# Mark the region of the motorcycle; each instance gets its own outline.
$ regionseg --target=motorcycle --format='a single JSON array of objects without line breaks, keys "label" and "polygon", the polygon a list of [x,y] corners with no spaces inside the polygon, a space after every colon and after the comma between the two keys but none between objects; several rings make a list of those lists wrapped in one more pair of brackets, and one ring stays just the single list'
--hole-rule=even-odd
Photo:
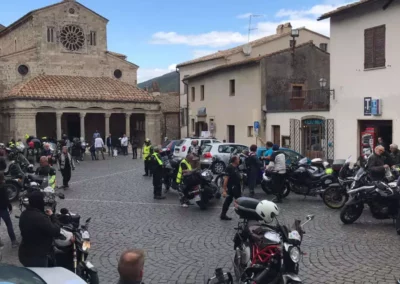
[{"label": "motorcycle", "polygon": [[[273,194],[273,188],[272,183],[273,181],[272,176],[272,172],[267,170],[266,169],[263,175],[263,179],[261,183],[261,187],[263,191],[267,194]],[[290,192],[290,186],[288,181],[286,178],[285,183],[285,184],[282,196],[284,198],[288,196]]]},{"label": "motorcycle", "polygon": [[199,209],[205,210],[210,202],[214,198],[219,199],[221,198],[221,194],[219,189],[215,183],[213,183],[213,175],[211,170],[207,169],[203,170],[196,170],[189,174],[183,177],[185,186],[186,186],[190,189],[188,193],[188,197],[189,201],[193,201],[201,208]]},{"label": "motorcycle", "polygon": [[180,163],[182,160],[182,158],[170,158],[166,153],[162,152],[160,156],[164,164],[163,173],[163,181],[165,188],[165,192],[168,192],[171,187],[175,190],[179,190],[179,186],[176,182],[176,178],[179,168]]},{"label": "motorcycle", "polygon": [[72,213],[67,209],[63,208],[60,213],[56,213],[56,217],[61,226],[61,236],[55,239],[55,262],[57,266],[63,267],[71,271],[83,279],[87,284],[98,284],[99,280],[98,273],[93,264],[87,260],[91,246],[90,238],[90,234],[88,230],[91,218],[87,219],[84,226],[83,224],[80,228],[80,216]]},{"label": "motorcycle", "polygon": [[302,253],[300,247],[305,233],[303,229],[304,225],[314,219],[314,215],[308,215],[305,222],[301,224],[301,220],[295,220],[293,227],[289,230],[285,225],[281,225],[275,215],[275,225],[269,225],[261,223],[262,218],[254,211],[260,201],[252,198],[242,197],[234,202],[235,212],[239,215],[240,219],[234,239],[234,243],[235,255],[233,263],[236,277],[239,282],[244,284],[263,283],[302,283],[298,275],[299,269],[299,264]]},{"label": "motorcycle", "polygon": [[288,166],[286,172],[287,178],[286,187],[288,187],[287,191],[288,190],[296,194],[307,196],[315,196],[319,195],[321,196],[325,189],[331,184],[337,181],[337,173],[333,170],[333,174],[326,174],[325,171],[320,171],[315,167],[308,164],[308,159],[303,157],[297,164],[293,164]]},{"label": "motorcycle", "polygon": [[[242,153],[238,155],[240,160],[240,162],[238,168],[241,175],[242,185],[242,191],[244,188],[247,184],[247,171],[246,162],[245,164],[246,156]],[[219,188],[223,189],[224,176],[225,178],[226,174],[225,172],[218,174],[216,178],[215,177],[215,182]],[[214,162],[217,162],[221,159],[217,156],[214,156],[213,159],[215,158],[217,160]],[[231,154],[236,154],[236,150]]]},{"label": "motorcycle", "polygon": [[329,185],[327,189],[323,192],[322,197],[323,201],[325,205],[332,209],[339,209],[343,207],[347,202],[349,197],[346,190],[350,189],[351,185],[355,179],[353,175],[355,169],[352,170],[349,168],[351,156],[345,161],[345,163],[340,170],[338,178],[338,183],[333,183]]},{"label": "motorcycle", "polygon": [[394,182],[387,184],[380,181],[375,181],[368,185],[362,186],[357,188],[351,189],[347,192],[349,196],[349,200],[340,212],[340,219],[345,224],[353,224],[362,214],[364,209],[364,205],[367,204],[374,218],[379,220],[386,219],[393,219],[396,224],[396,230],[399,235],[400,233],[400,221],[399,206],[400,196],[398,184]]}]

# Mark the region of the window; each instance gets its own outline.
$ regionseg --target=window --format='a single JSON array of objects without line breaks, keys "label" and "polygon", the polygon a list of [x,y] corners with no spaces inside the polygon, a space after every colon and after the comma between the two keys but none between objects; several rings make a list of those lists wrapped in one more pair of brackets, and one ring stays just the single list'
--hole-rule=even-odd
[{"label": "window", "polygon": [[249,137],[253,137],[254,133],[254,131],[253,126],[248,126],[247,131],[247,136]]},{"label": "window", "polygon": [[118,69],[117,68],[114,72],[114,77],[118,79],[120,79],[122,76],[122,71]]},{"label": "window", "polygon": [[204,101],[204,85],[201,85],[201,95],[200,100],[203,101]]},{"label": "window", "polygon": [[319,46],[321,50],[326,51],[327,51],[328,45],[327,43],[321,43]]},{"label": "window", "polygon": [[386,63],[385,56],[385,25],[383,25],[364,30],[364,68],[366,69],[382,67],[385,67]]},{"label": "window", "polygon": [[96,46],[96,33],[95,31],[91,31],[90,34],[90,45],[95,46]]},{"label": "window", "polygon": [[191,90],[191,101],[194,102],[195,100],[195,87],[192,87]]},{"label": "window", "polygon": [[221,153],[229,154],[233,152],[234,151],[234,147],[231,145],[222,145],[218,147],[218,152]]},{"label": "window", "polygon": [[181,109],[180,113],[181,115],[181,126],[187,126],[187,108],[182,108],[184,109]]},{"label": "window", "polygon": [[191,128],[192,132],[195,132],[195,119],[191,119]]},{"label": "window", "polygon": [[47,42],[52,43],[54,43],[54,27],[48,27],[47,30]]},{"label": "window", "polygon": [[229,85],[230,83],[229,92],[230,96],[235,96],[235,80],[230,80],[230,81]]},{"label": "window", "polygon": [[303,85],[292,85],[292,98],[302,98],[303,96]]},{"label": "window", "polygon": [[233,125],[229,125],[227,126],[228,130],[228,142],[231,143],[235,143],[235,126]]}]

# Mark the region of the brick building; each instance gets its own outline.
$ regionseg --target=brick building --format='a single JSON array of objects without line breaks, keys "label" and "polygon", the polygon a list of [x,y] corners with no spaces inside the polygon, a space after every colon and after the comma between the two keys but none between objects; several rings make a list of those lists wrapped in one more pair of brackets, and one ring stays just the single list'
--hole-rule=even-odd
[{"label": "brick building", "polygon": [[0,26],[0,141],[6,141],[12,138],[22,138],[26,134],[55,137],[60,138],[63,133],[71,137],[76,136],[89,139],[95,130],[99,130],[103,138],[109,132],[119,135],[123,133],[136,136],[141,140],[148,137],[157,144],[160,140],[160,121],[161,115],[159,102],[146,92],[137,88],[137,74],[138,66],[126,60],[127,56],[107,50],[107,19],[74,0],[65,0],[58,3],[32,11],[7,27]]}]

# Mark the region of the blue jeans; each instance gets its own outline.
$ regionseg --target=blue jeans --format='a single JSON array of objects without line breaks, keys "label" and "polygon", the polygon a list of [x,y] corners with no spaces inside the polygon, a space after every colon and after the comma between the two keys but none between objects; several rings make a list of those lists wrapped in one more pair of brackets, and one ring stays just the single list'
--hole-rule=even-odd
[{"label": "blue jeans", "polygon": [[107,146],[108,148],[108,155],[111,156],[113,155],[113,146]]},{"label": "blue jeans", "polygon": [[3,219],[7,227],[8,234],[12,242],[16,240],[16,237],[13,228],[9,212],[7,209],[0,209],[0,222],[2,218]]}]

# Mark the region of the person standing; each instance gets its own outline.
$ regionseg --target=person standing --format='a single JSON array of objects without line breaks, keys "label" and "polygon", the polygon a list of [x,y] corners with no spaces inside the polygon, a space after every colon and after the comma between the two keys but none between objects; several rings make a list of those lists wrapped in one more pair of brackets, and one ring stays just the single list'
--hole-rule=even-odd
[{"label": "person standing", "polygon": [[266,149],[267,149],[264,154],[262,158],[261,156],[261,160],[265,161],[264,162],[264,165],[267,166],[269,164],[271,155],[272,155],[273,151],[272,146],[273,148],[273,143],[269,141],[266,144]]},{"label": "person standing", "polygon": [[[3,220],[6,225],[9,237],[10,237],[12,243],[12,247],[14,248],[18,247],[19,243],[17,242],[12,223],[10,216],[10,215],[12,211],[12,206],[9,201],[7,189],[5,186],[4,173],[0,171],[0,222],[2,218]],[[0,238],[0,248],[4,246]]]},{"label": "person standing", "polygon": [[64,189],[68,189],[69,188],[69,184],[68,184],[71,178],[72,170],[75,170],[75,167],[74,162],[66,146],[62,147],[62,152],[58,161],[59,161],[59,168],[63,177],[63,185]]},{"label": "person standing", "polygon": [[45,176],[43,177],[48,177],[48,186],[52,187],[54,190],[56,186],[56,170],[52,167],[49,165],[49,161],[47,157],[43,156],[40,159],[40,167],[37,168],[35,172],[36,175]]},{"label": "person standing", "polygon": [[194,140],[191,142],[191,146],[189,147],[188,154],[191,154],[195,156],[196,157],[200,157],[201,153],[200,148],[198,145],[198,140]]},{"label": "person standing", "polygon": [[99,132],[97,131],[99,130],[96,130],[93,135],[93,140],[94,140],[99,137],[101,137]]},{"label": "person standing", "polygon": [[110,133],[109,135],[106,139],[106,143],[108,150],[108,156],[112,156],[113,155],[113,151],[112,136]]},{"label": "person standing", "polygon": [[0,149],[0,171],[5,171],[7,167],[7,164],[5,156],[6,156],[6,153],[4,149]]},{"label": "person standing", "polygon": [[143,151],[143,156],[144,164],[145,174],[142,176],[149,176],[150,173],[149,164],[148,158],[150,154],[151,148],[152,147],[150,139],[146,138],[142,151]]},{"label": "person standing", "polygon": [[283,152],[279,150],[279,145],[273,145],[273,152],[270,158],[270,164],[268,165],[268,169],[271,170],[272,178],[272,184],[275,196],[276,196],[273,200],[273,202],[280,203],[282,203],[284,187],[285,186],[286,164],[286,160],[285,156]]},{"label": "person standing", "polygon": [[233,156],[231,159],[231,163],[226,169],[226,175],[224,179],[223,190],[223,197],[226,198],[223,205],[222,210],[220,217],[221,220],[233,220],[226,215],[228,211],[229,207],[234,199],[238,199],[241,195],[241,176],[238,168],[240,161],[239,156]]},{"label": "person standing", "polygon": [[118,265],[118,272],[120,278],[118,284],[142,284],[143,272],[145,260],[145,254],[143,250],[133,249],[135,250],[128,250],[123,253],[120,258]]},{"label": "person standing", "polygon": [[95,137],[95,141],[94,144],[95,142],[96,156],[96,160],[100,159],[99,158],[99,151],[102,155],[103,160],[105,160],[104,153],[104,142],[102,138],[101,137],[97,137],[96,139]]},{"label": "person standing", "polygon": [[22,240],[18,251],[19,260],[24,267],[49,267],[49,257],[52,253],[53,240],[60,235],[60,228],[56,223],[57,221],[55,216],[52,211],[48,209],[45,211],[44,193],[35,190],[29,197],[29,205],[25,211],[23,211],[20,217],[19,224]]},{"label": "person standing", "polygon": [[381,145],[377,145],[374,150],[374,154],[373,154],[368,158],[366,166],[370,174],[372,181],[379,181],[383,180],[385,176],[386,170],[390,168],[393,164],[390,157],[385,150],[385,148]]},{"label": "person standing", "polygon": [[258,147],[254,144],[250,146],[250,152],[247,158],[246,159],[246,165],[248,172],[248,185],[250,193],[250,197],[253,197],[255,193],[254,191],[257,183],[257,179],[259,174],[260,174],[260,169],[262,165],[256,154],[257,148]]},{"label": "person standing", "polygon": [[157,146],[152,150],[154,150],[149,161],[150,162],[151,170],[153,177],[153,183],[154,191],[153,189],[154,199],[165,199],[165,196],[162,196],[162,182],[163,166],[163,162],[159,154],[160,150],[161,150],[161,146]]},{"label": "person standing", "polygon": [[139,143],[138,139],[134,136],[133,135],[131,141],[132,151],[133,159],[137,159],[137,150]]},{"label": "person standing", "polygon": [[398,148],[398,145],[394,144],[391,144],[390,147],[390,156],[394,165],[399,165],[400,163],[400,152]]},{"label": "person standing", "polygon": [[123,154],[123,155],[127,156],[128,154],[128,144],[129,142],[127,136],[126,138],[126,134],[123,134],[122,138],[121,139],[121,146]]},{"label": "person standing", "polygon": [[378,140],[377,146],[381,146],[386,150],[384,151],[388,151],[387,145],[383,139],[382,137],[378,137],[377,142]]}]

